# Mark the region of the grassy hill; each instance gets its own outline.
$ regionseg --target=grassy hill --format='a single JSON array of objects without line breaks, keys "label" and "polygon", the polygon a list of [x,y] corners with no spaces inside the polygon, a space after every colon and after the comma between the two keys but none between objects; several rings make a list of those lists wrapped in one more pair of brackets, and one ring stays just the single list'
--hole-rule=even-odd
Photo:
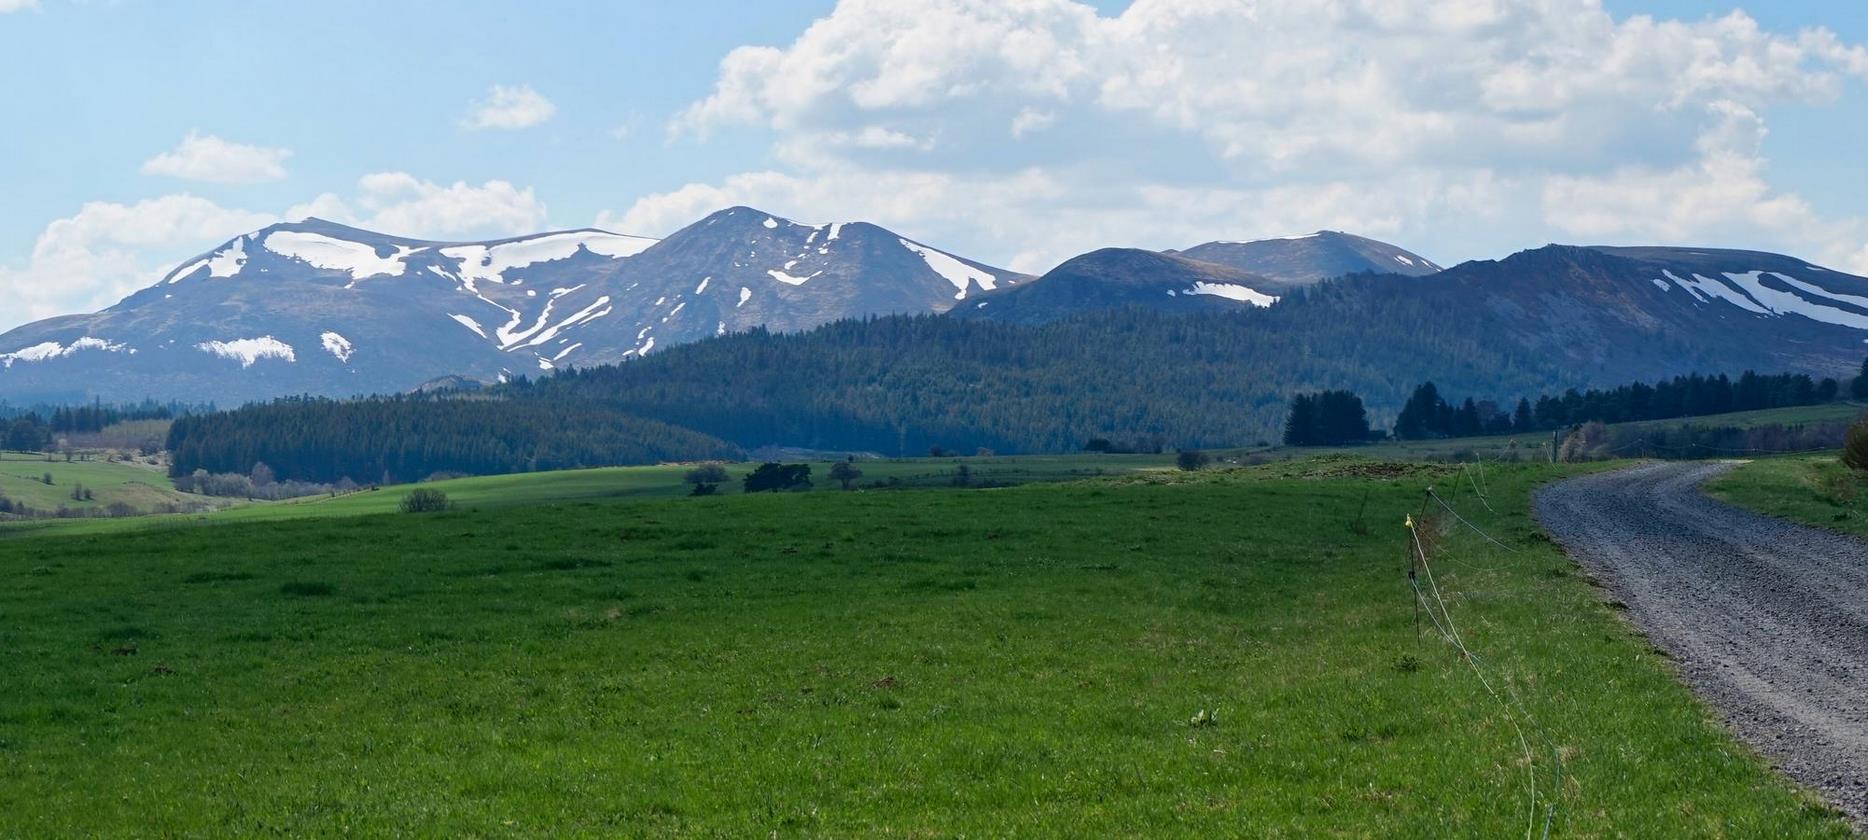
[{"label": "grassy hill", "polygon": [[[66,462],[62,457],[48,461],[44,455],[15,452],[0,452],[0,495],[42,511],[55,511],[61,506],[77,510],[103,509],[114,503],[126,504],[140,511],[154,511],[166,504],[184,506],[201,503],[202,499],[177,492],[161,467],[125,461],[86,460]],[[90,490],[94,498],[87,500],[73,500],[71,491],[78,486]],[[48,486],[43,479],[47,474],[54,480]]]},{"label": "grassy hill", "polygon": [[[1168,471],[1004,489],[617,499],[506,505],[485,501],[442,515],[342,515],[83,536],[26,533],[0,544],[0,644],[10,665],[0,696],[0,835],[434,834],[439,835],[796,835],[1515,836],[1552,819],[1552,836],[1847,836],[1847,827],[1734,744],[1540,533],[1525,511],[1534,484],[1584,467],[1503,464],[1487,472],[1490,507],[1448,489],[1461,477],[1453,467],[1325,458],[1189,476]],[[1406,579],[1404,514],[1419,514],[1431,483],[1508,550],[1441,520],[1423,531],[1435,546],[1435,586],[1495,685],[1518,703],[1500,703],[1416,615]]]}]

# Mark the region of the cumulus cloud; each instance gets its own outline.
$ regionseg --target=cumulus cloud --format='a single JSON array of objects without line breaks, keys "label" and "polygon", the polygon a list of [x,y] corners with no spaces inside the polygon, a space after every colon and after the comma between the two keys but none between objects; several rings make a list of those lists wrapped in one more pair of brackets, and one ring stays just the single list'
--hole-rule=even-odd
[{"label": "cumulus cloud", "polygon": [[556,105],[527,85],[510,86],[496,85],[490,88],[485,98],[474,102],[462,125],[470,129],[520,129],[534,126],[547,121],[556,113]]},{"label": "cumulus cloud", "polygon": [[175,194],[130,204],[95,202],[84,205],[75,215],[53,221],[37,239],[27,264],[22,267],[0,266],[0,298],[10,302],[0,323],[3,330],[27,321],[72,312],[92,311],[115,302],[131,292],[156,282],[172,265],[161,257],[180,258],[175,248],[202,247],[269,223],[272,215],[221,207],[206,199],[186,194]]},{"label": "cumulus cloud", "polygon": [[293,152],[282,148],[269,148],[232,142],[213,135],[204,135],[192,130],[176,148],[153,157],[142,166],[142,173],[200,181],[227,184],[246,184],[280,180],[286,177],[284,162]]},{"label": "cumulus cloud", "polygon": [[[1774,33],[1742,13],[1694,21],[1612,16],[1595,0],[1140,0],[1112,18],[1074,0],[844,0],[785,47],[746,46],[727,54],[711,92],[670,121],[671,137],[693,143],[727,131],[767,133],[780,166],[645,197],[613,218],[653,231],[706,200],[792,202],[804,212],[873,212],[917,232],[951,230],[947,244],[1043,265],[1110,241],[1180,248],[1199,241],[1332,227],[1400,237],[1409,244],[1486,257],[1561,235],[1686,240],[1750,226],[1750,239],[1844,255],[1862,247],[1858,224],[1821,220],[1802,198],[1772,186],[1756,143],[1770,108],[1787,103],[1825,105],[1868,79],[1868,50],[1821,29]],[[933,187],[943,203],[919,206],[854,188],[865,183]],[[1048,188],[1024,196],[995,189],[1009,177]],[[919,143],[852,142],[862,138],[933,138]]]},{"label": "cumulus cloud", "polygon": [[421,238],[517,235],[539,231],[545,225],[546,207],[531,187],[520,188],[504,180],[492,180],[476,186],[460,181],[447,185],[422,180],[404,171],[367,174],[359,180],[356,193],[348,198],[329,192],[288,210],[285,216],[295,219],[311,216],[393,234]]},{"label": "cumulus cloud", "polygon": [[0,14],[7,13],[29,9],[36,9],[38,6],[38,0],[0,0]]}]

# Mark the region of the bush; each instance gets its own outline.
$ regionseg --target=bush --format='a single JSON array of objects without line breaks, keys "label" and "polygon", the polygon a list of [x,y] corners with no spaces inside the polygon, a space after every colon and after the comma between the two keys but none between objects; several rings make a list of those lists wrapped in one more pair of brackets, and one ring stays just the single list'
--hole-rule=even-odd
[{"label": "bush", "polygon": [[402,513],[422,513],[446,511],[452,506],[445,492],[428,488],[423,488],[412,491],[404,497],[399,506]]},{"label": "bush", "polygon": [[1178,452],[1176,461],[1178,468],[1184,471],[1197,471],[1208,465],[1210,458],[1205,452],[1193,449],[1183,449]]},{"label": "bush", "polygon": [[1858,472],[1868,472],[1868,418],[1851,425],[1845,435],[1841,459],[1843,464]]},{"label": "bush", "polygon": [[745,493],[808,490],[813,486],[810,477],[811,469],[808,464],[783,464],[767,462],[761,465],[742,479]]}]

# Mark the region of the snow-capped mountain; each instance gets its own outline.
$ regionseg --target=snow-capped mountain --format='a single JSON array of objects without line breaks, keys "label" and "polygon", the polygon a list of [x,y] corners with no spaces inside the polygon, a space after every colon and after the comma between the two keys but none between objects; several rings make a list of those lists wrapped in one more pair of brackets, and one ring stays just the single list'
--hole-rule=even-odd
[{"label": "snow-capped mountain", "polygon": [[571,361],[624,359],[680,343],[761,326],[776,331],[802,330],[842,318],[889,314],[941,313],[992,290],[1014,287],[1029,277],[960,258],[865,222],[805,225],[750,208],[735,207],[709,215],[621,264],[607,288],[618,312],[606,328],[579,330],[561,339],[585,343]]},{"label": "snow-capped mountain", "polygon": [[594,230],[563,231],[487,242],[430,242],[380,234],[315,219],[273,226],[241,236],[176,268],[156,284],[99,313],[51,318],[0,334],[0,399],[165,398],[230,403],[290,394],[343,395],[404,391],[452,375],[480,381],[620,361],[678,343],[757,326],[793,331],[843,317],[946,310],[973,294],[1018,283],[1025,277],[959,258],[864,223],[805,226],[743,207],[716,213],[664,241]]},{"label": "snow-capped mountain", "polygon": [[954,316],[1027,324],[1044,323],[1085,311],[1138,305],[1169,312],[1228,310],[1271,306],[1289,284],[1224,265],[1140,249],[1107,248],[1072,258],[1038,278],[1015,288],[990,293],[953,311]]},{"label": "snow-capped mountain", "polygon": [[1559,361],[1599,382],[1619,382],[1684,372],[1799,371],[1838,376],[1854,374],[1868,346],[1868,280],[1793,257],[1752,251],[1658,247],[1620,248],[1553,245],[1518,253],[1499,261],[1472,261],[1420,279],[1367,278],[1337,305],[1355,308],[1344,317],[1380,317],[1387,298],[1404,296],[1442,315],[1435,329],[1457,329],[1495,344],[1520,347],[1530,358]]},{"label": "snow-capped mountain", "polygon": [[1291,285],[1306,284],[1355,273],[1398,274],[1408,276],[1424,276],[1441,270],[1440,266],[1416,254],[1388,243],[1336,231],[1320,231],[1306,235],[1245,242],[1216,241],[1169,253],[1229,266]]}]

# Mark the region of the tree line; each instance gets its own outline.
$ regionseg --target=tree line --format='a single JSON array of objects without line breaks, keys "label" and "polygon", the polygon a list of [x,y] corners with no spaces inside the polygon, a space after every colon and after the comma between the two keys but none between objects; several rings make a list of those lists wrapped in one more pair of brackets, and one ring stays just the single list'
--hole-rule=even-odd
[{"label": "tree line", "polygon": [[[1514,409],[1506,411],[1496,402],[1468,397],[1457,403],[1442,396],[1433,381],[1418,385],[1397,416],[1393,431],[1394,438],[1410,440],[1546,431],[1594,422],[1609,424],[1703,416],[1735,412],[1821,404],[1837,399],[1841,385],[1832,377],[1818,381],[1802,373],[1764,374],[1746,371],[1734,380],[1726,375],[1691,374],[1651,383],[1636,382],[1609,389],[1569,390],[1559,393],[1519,399]],[[1864,362],[1864,375],[1851,382],[1851,391],[1868,392],[1868,362]]]}]

